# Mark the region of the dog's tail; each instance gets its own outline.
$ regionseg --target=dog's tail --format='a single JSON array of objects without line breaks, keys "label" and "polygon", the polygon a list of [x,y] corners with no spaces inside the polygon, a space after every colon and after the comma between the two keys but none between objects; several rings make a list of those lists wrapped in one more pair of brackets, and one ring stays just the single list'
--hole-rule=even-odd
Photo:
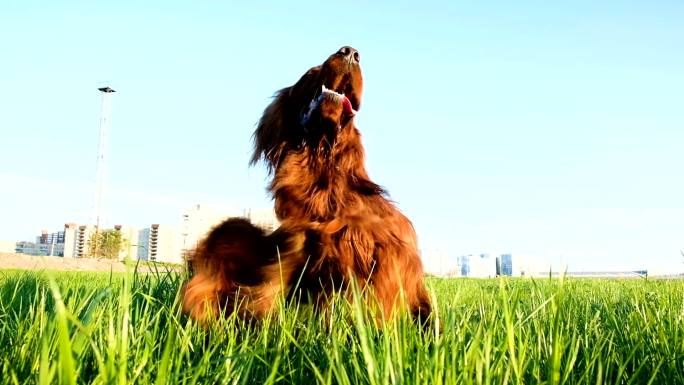
[{"label": "dog's tail", "polygon": [[251,224],[248,220],[240,218],[230,218],[213,228],[206,238],[199,244],[189,261],[192,276],[183,289],[183,310],[196,320],[205,321],[222,313],[228,315],[237,311],[243,318],[261,318],[271,309],[278,294],[287,289],[293,274],[300,264],[303,241],[300,237],[278,230],[268,235],[261,229]]}]

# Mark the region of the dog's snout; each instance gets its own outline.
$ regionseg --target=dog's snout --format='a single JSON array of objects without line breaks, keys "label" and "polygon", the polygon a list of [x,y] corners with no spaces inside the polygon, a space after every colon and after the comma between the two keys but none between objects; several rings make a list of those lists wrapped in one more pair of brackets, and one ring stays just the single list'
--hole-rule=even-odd
[{"label": "dog's snout", "polygon": [[337,53],[342,55],[349,60],[358,63],[360,58],[359,51],[354,48],[350,46],[343,46]]}]

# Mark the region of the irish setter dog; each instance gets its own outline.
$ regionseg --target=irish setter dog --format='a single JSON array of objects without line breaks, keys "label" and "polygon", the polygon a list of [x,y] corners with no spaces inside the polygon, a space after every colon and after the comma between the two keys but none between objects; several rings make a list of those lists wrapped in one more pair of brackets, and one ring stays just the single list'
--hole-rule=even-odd
[{"label": "irish setter dog", "polygon": [[352,281],[360,287],[373,293],[382,316],[388,318],[398,309],[409,309],[416,319],[426,320],[431,310],[430,298],[423,281],[423,270],[417,247],[416,235],[412,224],[388,199],[384,190],[370,179],[364,166],[364,150],[353,118],[360,106],[363,85],[358,51],[345,45],[322,64],[307,71],[295,85],[280,90],[264,112],[253,135],[255,146],[251,164],[264,160],[272,176],[269,188],[275,200],[275,211],[281,225],[275,232],[267,234],[244,219],[232,218],[215,227],[199,245],[190,261],[193,274],[183,292],[183,309],[198,321],[234,312],[245,318],[262,318],[273,308],[278,295],[291,296],[304,293],[302,297],[320,305],[335,291],[344,291]]}]

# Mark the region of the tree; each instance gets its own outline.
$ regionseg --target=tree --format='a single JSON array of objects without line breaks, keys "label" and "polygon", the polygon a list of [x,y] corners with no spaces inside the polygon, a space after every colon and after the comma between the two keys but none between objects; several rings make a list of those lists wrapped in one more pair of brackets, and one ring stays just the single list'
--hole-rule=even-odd
[{"label": "tree", "polygon": [[90,257],[106,259],[118,259],[120,253],[124,244],[122,237],[121,232],[113,229],[101,230],[92,234],[88,242],[88,246]]}]

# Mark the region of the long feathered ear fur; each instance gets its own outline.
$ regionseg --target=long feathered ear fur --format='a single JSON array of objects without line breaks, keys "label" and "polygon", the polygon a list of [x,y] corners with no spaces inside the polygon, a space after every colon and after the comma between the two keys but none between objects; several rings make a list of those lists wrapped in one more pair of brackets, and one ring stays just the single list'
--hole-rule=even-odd
[{"label": "long feathered ear fur", "polygon": [[254,151],[249,164],[254,165],[260,160],[264,161],[270,173],[274,172],[289,146],[296,146],[301,142],[304,133],[300,123],[299,111],[292,109],[293,105],[307,105],[309,101],[304,99],[313,97],[316,88],[315,81],[320,71],[320,66],[312,68],[306,72],[294,86],[282,89],[275,94],[275,98],[265,110],[253,135]]},{"label": "long feathered ear fur", "polygon": [[280,160],[287,145],[286,134],[287,136],[285,119],[287,114],[286,103],[290,91],[289,87],[278,91],[274,100],[265,110],[261,118],[253,135],[254,151],[250,161],[250,165],[256,164],[259,160],[263,159],[267,166],[269,172],[273,172]]}]

